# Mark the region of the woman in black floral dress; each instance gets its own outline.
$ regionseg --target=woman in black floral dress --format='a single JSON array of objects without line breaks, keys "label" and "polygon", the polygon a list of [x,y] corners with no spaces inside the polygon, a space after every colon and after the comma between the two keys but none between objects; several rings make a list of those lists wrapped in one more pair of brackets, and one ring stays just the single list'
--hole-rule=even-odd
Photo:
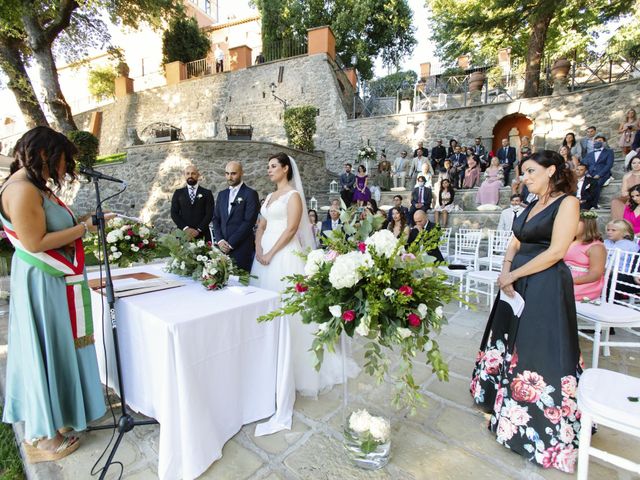
[{"label": "woman in black floral dress", "polygon": [[573,473],[577,454],[580,415],[575,398],[578,379],[582,371],[571,272],[562,260],[576,233],[579,220],[579,202],[571,193],[575,191],[575,178],[558,153],[545,150],[534,154],[523,163],[524,181],[530,191],[540,196],[513,222],[514,237],[509,245],[498,282],[504,294],[511,296],[517,291],[526,302],[521,317],[516,317],[508,304],[497,300],[490,315],[472,376],[471,393],[476,403],[491,415],[489,429],[495,433],[499,443],[546,468],[554,468]]}]

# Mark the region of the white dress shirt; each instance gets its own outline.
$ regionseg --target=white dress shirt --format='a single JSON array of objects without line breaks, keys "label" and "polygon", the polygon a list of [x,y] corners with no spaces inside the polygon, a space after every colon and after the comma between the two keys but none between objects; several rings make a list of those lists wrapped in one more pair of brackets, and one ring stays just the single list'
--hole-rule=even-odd
[{"label": "white dress shirt", "polygon": [[243,182],[241,182],[241,183],[234,187],[229,187],[228,209],[228,213],[230,213],[232,206],[233,202],[234,202],[239,191],[239,190],[243,184]]},{"label": "white dress shirt", "polygon": [[580,200],[581,198],[581,191],[584,181],[584,177],[585,179],[584,175],[582,178],[578,179],[576,197]]}]

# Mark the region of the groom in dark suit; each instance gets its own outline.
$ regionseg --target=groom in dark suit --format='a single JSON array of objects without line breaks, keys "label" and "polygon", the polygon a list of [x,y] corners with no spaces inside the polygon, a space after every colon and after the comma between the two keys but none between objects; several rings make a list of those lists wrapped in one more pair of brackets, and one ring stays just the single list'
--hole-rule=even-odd
[{"label": "groom in dark suit", "polygon": [[183,230],[192,238],[203,238],[207,241],[211,241],[211,236],[209,226],[212,219],[214,207],[214,201],[212,192],[198,185],[198,181],[200,177],[198,169],[194,166],[190,165],[185,170],[185,174],[187,186],[175,191],[172,198],[171,209],[171,217],[178,228]]},{"label": "groom in dark suit", "polygon": [[254,229],[259,211],[259,198],[257,192],[249,187],[242,181],[243,169],[239,162],[232,161],[225,166],[225,176],[229,187],[218,194],[213,222],[213,228],[216,243],[221,250],[233,258],[238,267],[250,272],[255,252],[255,244]]}]

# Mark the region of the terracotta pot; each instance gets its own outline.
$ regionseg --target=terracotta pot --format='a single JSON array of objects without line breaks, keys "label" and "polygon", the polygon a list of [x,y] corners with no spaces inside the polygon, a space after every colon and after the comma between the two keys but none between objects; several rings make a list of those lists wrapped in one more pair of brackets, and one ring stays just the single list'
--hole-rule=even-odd
[{"label": "terracotta pot", "polygon": [[567,78],[568,74],[571,67],[571,63],[568,59],[560,58],[555,61],[552,67],[551,72],[552,79],[557,80]]},{"label": "terracotta pot", "polygon": [[469,91],[473,92],[474,91],[480,91],[484,84],[485,78],[485,74],[482,72],[473,72],[469,77]]}]

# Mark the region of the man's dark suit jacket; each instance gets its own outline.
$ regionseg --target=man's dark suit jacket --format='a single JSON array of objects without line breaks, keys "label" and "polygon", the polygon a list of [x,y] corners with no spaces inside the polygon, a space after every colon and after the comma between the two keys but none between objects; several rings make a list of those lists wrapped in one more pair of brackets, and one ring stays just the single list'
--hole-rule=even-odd
[{"label": "man's dark suit jacket", "polygon": [[[320,244],[324,244],[323,240],[327,237],[327,233],[325,232],[331,231],[333,230],[332,226],[332,222],[331,218],[329,218],[322,221],[321,227]],[[339,219],[338,221],[339,224],[342,223]]]},{"label": "man's dark suit jacket", "polygon": [[232,248],[229,254],[238,266],[250,273],[255,252],[255,241],[254,230],[260,206],[257,192],[243,183],[236,196],[230,211],[228,210],[229,192],[228,188],[219,193],[217,199],[213,221],[213,228],[216,243],[222,240],[226,240]]},{"label": "man's dark suit jacket", "polygon": [[511,167],[516,160],[516,151],[515,147],[509,146],[505,156],[505,151],[504,147],[500,147],[497,152],[497,156],[499,160],[501,165],[509,164]]},{"label": "man's dark suit jacket", "polygon": [[441,163],[446,157],[447,159],[447,152],[446,147],[445,147],[441,145],[433,147],[431,154],[432,159],[439,161]]},{"label": "man's dark suit jacket", "polygon": [[583,210],[594,208],[597,208],[597,202],[598,200],[597,195],[598,191],[597,186],[597,180],[590,177],[585,176],[584,181],[581,188],[580,209]]},{"label": "man's dark suit jacket", "polygon": [[614,155],[612,150],[604,147],[598,158],[597,163],[595,157],[595,151],[587,154],[583,160],[583,163],[587,165],[589,173],[592,177],[599,176],[598,182],[600,186],[611,176],[611,172],[614,162]]},{"label": "man's dark suit jacket", "polygon": [[[407,246],[411,245],[416,239],[420,232],[415,226],[410,231],[407,241]],[[437,262],[444,262],[444,258],[438,247],[427,252],[431,256],[435,258]],[[434,228],[439,228],[437,225],[430,221],[429,220],[425,226],[425,231],[429,232]]]},{"label": "man's dark suit jacket", "polygon": [[173,194],[171,206],[171,217],[178,228],[182,230],[186,227],[197,229],[200,233],[197,238],[204,237],[207,241],[211,241],[209,225],[213,217],[214,203],[214,199],[211,190],[198,186],[195,199],[192,206],[187,187],[177,189]]},{"label": "man's dark suit jacket", "polygon": [[638,130],[635,135],[632,143],[632,147],[630,147],[634,150],[640,148],[640,130]]},{"label": "man's dark suit jacket", "polygon": [[[432,189],[425,186],[426,187],[421,187],[424,189],[423,196],[423,207],[420,209],[426,211],[431,208],[432,200],[433,192],[432,194]],[[420,187],[415,187],[412,192],[411,199],[412,211],[415,212],[416,208],[416,204],[419,203],[419,193]]]}]

